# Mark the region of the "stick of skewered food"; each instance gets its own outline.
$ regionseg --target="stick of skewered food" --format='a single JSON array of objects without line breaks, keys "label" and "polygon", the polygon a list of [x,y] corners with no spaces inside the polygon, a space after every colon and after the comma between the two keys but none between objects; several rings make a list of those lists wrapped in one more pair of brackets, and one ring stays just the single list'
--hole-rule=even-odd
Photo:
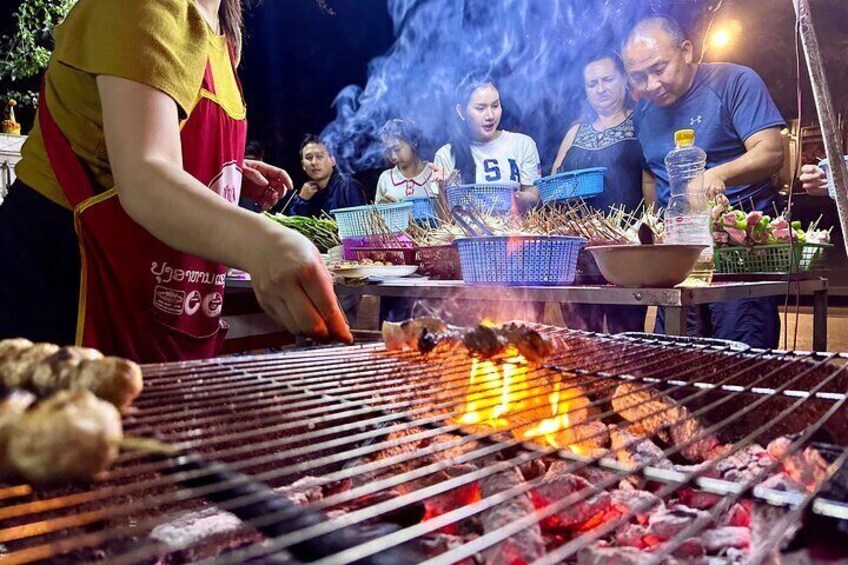
[{"label": "stick of skewered food", "polygon": [[36,400],[35,396],[26,391],[14,390],[0,402],[0,476],[6,474],[5,471],[9,466],[7,460],[8,446],[13,433],[14,428],[24,413]]},{"label": "stick of skewered food", "polygon": [[116,458],[123,436],[120,413],[111,403],[100,399],[88,390],[61,391],[27,409],[35,398],[25,393],[12,392],[0,406],[0,475],[17,475],[31,483],[53,483],[63,481],[88,480],[105,469]]},{"label": "stick of skewered food", "polygon": [[396,323],[392,322],[383,322],[382,333],[387,349],[392,350],[407,349],[424,353],[428,353],[440,348],[449,350],[461,345],[474,355],[486,359],[494,357],[513,347],[531,363],[542,364],[554,351],[554,346],[548,339],[532,328],[513,323],[493,328],[480,325],[474,328],[466,328],[449,325],[437,318],[425,317]]},{"label": "stick of skewered food", "polygon": [[82,389],[89,390],[99,397],[112,403],[120,410],[127,408],[142,390],[142,375],[139,366],[133,362],[119,357],[105,357],[95,349],[72,346],[62,347],[47,343],[33,343],[25,339],[17,338],[0,341],[0,384],[7,389],[25,389],[43,397],[58,391]]}]

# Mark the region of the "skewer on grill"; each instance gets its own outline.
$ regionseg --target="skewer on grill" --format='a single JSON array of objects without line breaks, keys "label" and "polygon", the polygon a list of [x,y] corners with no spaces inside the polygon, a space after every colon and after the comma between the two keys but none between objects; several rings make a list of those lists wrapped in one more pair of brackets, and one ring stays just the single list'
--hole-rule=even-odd
[{"label": "skewer on grill", "polygon": [[126,409],[140,393],[143,387],[141,370],[135,362],[116,357],[105,357],[95,349],[71,346],[63,347],[47,343],[33,343],[26,339],[17,338],[0,341],[0,385],[8,390],[24,389],[43,397],[59,391],[84,389],[111,403],[120,410]]},{"label": "skewer on grill", "polygon": [[59,391],[44,401],[33,405],[35,399],[30,393],[15,391],[0,404],[0,476],[18,475],[30,483],[53,483],[63,481],[88,480],[104,470],[116,458],[123,436],[120,414],[112,404],[98,398],[87,390]]},{"label": "skewer on grill", "polygon": [[526,326],[513,323],[493,328],[480,325],[474,328],[466,328],[449,325],[436,318],[417,318],[397,323],[383,322],[382,333],[387,349],[391,350],[408,349],[425,353],[431,352],[437,349],[450,349],[462,345],[475,356],[486,359],[505,353],[511,346],[532,363],[541,364],[554,353],[554,346],[548,339],[535,330]]},{"label": "skewer on grill", "polygon": [[129,450],[168,455],[178,453],[175,447],[155,439],[132,437],[123,435],[120,413],[112,404],[99,398],[89,391],[81,389],[70,391],[61,391],[40,402],[28,391],[14,390],[0,401],[0,477],[18,476],[33,484],[80,481],[90,480],[107,468],[117,456],[119,450]]}]

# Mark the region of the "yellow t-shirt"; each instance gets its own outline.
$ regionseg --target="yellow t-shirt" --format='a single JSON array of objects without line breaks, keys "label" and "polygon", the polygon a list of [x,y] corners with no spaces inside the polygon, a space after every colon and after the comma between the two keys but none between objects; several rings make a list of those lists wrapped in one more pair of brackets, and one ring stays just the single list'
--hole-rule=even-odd
[{"label": "yellow t-shirt", "polygon": [[[46,101],[57,124],[99,188],[105,190],[114,186],[103,133],[102,112],[96,80],[97,75],[116,76],[153,87],[170,96],[178,104],[181,120],[188,116],[202,95],[212,99],[236,119],[244,119],[245,110],[230,61],[226,39],[214,33],[191,0],[80,0],[62,23],[54,29],[55,49],[44,80]],[[58,204],[70,208],[50,166],[37,119],[22,150],[22,159],[16,166],[16,174],[23,182]],[[207,63],[211,64],[216,96],[200,90]]]}]

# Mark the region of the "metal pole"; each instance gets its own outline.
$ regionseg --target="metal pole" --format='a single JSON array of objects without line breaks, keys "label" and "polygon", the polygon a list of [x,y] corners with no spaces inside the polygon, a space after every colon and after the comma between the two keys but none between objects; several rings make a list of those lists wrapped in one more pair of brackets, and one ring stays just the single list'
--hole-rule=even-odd
[{"label": "metal pole", "polygon": [[818,42],[810,11],[809,0],[792,0],[800,25],[800,36],[809,73],[827,157],[830,164],[830,172],[835,188],[835,197],[844,243],[848,253],[848,170],[844,161],[838,133],[837,119],[821,56]]}]

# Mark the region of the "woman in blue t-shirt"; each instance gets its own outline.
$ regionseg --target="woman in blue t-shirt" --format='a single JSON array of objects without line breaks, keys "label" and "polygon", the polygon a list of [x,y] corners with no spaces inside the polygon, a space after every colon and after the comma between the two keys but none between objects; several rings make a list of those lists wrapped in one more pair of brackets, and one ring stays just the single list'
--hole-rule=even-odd
[{"label": "woman in blue t-shirt", "polygon": [[[591,110],[568,130],[563,140],[553,166],[552,173],[596,167],[606,167],[604,192],[588,201],[589,206],[606,212],[613,206],[635,212],[643,200],[654,202],[652,178],[642,170],[642,151],[633,126],[631,98],[627,89],[627,81],[621,60],[615,53],[604,51],[589,58],[583,70],[585,95]],[[593,331],[604,331],[604,318],[609,332],[643,331],[647,308],[637,306],[593,305],[563,304],[562,309],[568,327]]]}]

